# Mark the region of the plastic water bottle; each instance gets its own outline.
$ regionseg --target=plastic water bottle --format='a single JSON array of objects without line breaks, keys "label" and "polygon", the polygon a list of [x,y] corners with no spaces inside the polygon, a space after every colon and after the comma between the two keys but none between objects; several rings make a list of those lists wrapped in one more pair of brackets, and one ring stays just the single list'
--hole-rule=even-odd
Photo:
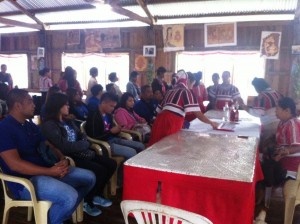
[{"label": "plastic water bottle", "polygon": [[229,121],[229,119],[230,113],[229,115],[230,112],[228,102],[225,102],[225,106],[223,108],[223,114],[224,112],[223,116],[223,120],[225,121]]}]

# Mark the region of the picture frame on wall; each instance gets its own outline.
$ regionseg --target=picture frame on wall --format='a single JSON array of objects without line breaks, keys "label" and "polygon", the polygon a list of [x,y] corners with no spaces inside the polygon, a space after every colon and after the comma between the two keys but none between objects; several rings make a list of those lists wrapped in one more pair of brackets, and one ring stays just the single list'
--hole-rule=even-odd
[{"label": "picture frame on wall", "polygon": [[205,38],[204,36],[205,43],[205,47],[209,47],[228,46],[236,46],[237,44],[237,30],[236,23],[216,23],[212,24],[205,24],[204,31]]},{"label": "picture frame on wall", "polygon": [[143,56],[146,57],[155,57],[156,55],[156,46],[154,45],[144,45],[143,48]]},{"label": "picture frame on wall", "polygon": [[261,57],[263,57],[267,59],[279,59],[280,49],[282,32],[270,31],[262,31],[261,36],[260,53]]},{"label": "picture frame on wall", "polygon": [[45,56],[45,48],[43,47],[38,47],[37,50],[37,58],[41,58]]},{"label": "picture frame on wall", "polygon": [[295,55],[300,55],[300,45],[293,45],[292,48],[292,54]]}]

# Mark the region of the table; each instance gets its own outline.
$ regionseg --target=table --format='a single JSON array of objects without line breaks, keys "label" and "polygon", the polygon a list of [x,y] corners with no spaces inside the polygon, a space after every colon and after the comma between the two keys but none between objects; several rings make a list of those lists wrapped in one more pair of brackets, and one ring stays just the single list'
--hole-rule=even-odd
[{"label": "table", "polygon": [[[261,180],[263,176],[257,158],[257,147],[259,139],[255,136],[240,136],[237,133],[233,136],[231,132],[221,132],[224,134],[204,133],[195,129],[194,131],[181,131],[165,138],[127,161],[124,166],[124,179],[123,200],[138,200],[156,202],[157,189],[161,187],[161,203],[167,205],[179,208],[200,214],[211,220],[214,224],[253,223],[255,192],[255,184],[257,180]],[[192,124],[190,128],[194,128]]]},{"label": "table", "polygon": [[[230,132],[224,133],[224,131],[213,130],[211,126],[211,125],[204,123],[197,119],[193,120],[190,125],[189,129],[183,129],[186,131],[191,131],[205,133],[226,135],[239,136],[243,136],[248,137],[250,136],[259,138],[260,137],[261,127],[260,119],[251,115],[245,111],[241,110],[243,111],[239,111],[239,114],[240,120],[235,126],[234,132]],[[212,120],[219,123],[222,122],[223,111],[211,110],[204,114]]]}]

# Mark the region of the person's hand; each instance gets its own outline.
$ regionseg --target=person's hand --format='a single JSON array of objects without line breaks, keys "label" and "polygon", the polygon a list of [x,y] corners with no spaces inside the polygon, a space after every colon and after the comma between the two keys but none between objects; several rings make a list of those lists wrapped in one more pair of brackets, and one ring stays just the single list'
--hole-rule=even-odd
[{"label": "person's hand", "polygon": [[56,177],[63,178],[67,173],[68,175],[69,170],[69,166],[67,162],[68,161],[64,161],[62,160],[60,161],[50,168],[50,171],[51,175]]},{"label": "person's hand", "polygon": [[121,126],[117,125],[118,126],[114,126],[114,127],[110,129],[110,132],[113,134],[117,134],[121,132],[122,128]]},{"label": "person's hand", "polygon": [[219,123],[211,121],[210,125],[214,128],[212,129],[217,129],[219,125]]},{"label": "person's hand", "polygon": [[139,121],[139,123],[140,123],[144,124],[148,122],[143,118],[142,117]]},{"label": "person's hand", "polygon": [[277,149],[276,149],[273,155],[272,154],[272,159],[276,161],[278,161],[282,158],[287,156],[288,154],[289,156],[289,149],[286,147],[282,147]]},{"label": "person's hand", "polygon": [[63,159],[58,162],[54,164],[56,165],[59,166],[70,166],[70,161],[66,158]]}]

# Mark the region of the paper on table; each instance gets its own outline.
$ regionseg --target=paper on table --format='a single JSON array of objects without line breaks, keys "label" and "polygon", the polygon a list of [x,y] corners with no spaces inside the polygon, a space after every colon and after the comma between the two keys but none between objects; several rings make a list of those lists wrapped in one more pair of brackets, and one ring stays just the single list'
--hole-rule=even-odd
[{"label": "paper on table", "polygon": [[229,122],[221,122],[217,128],[216,129],[216,130],[225,131],[232,131],[233,133],[235,126],[236,123],[230,122]]}]

